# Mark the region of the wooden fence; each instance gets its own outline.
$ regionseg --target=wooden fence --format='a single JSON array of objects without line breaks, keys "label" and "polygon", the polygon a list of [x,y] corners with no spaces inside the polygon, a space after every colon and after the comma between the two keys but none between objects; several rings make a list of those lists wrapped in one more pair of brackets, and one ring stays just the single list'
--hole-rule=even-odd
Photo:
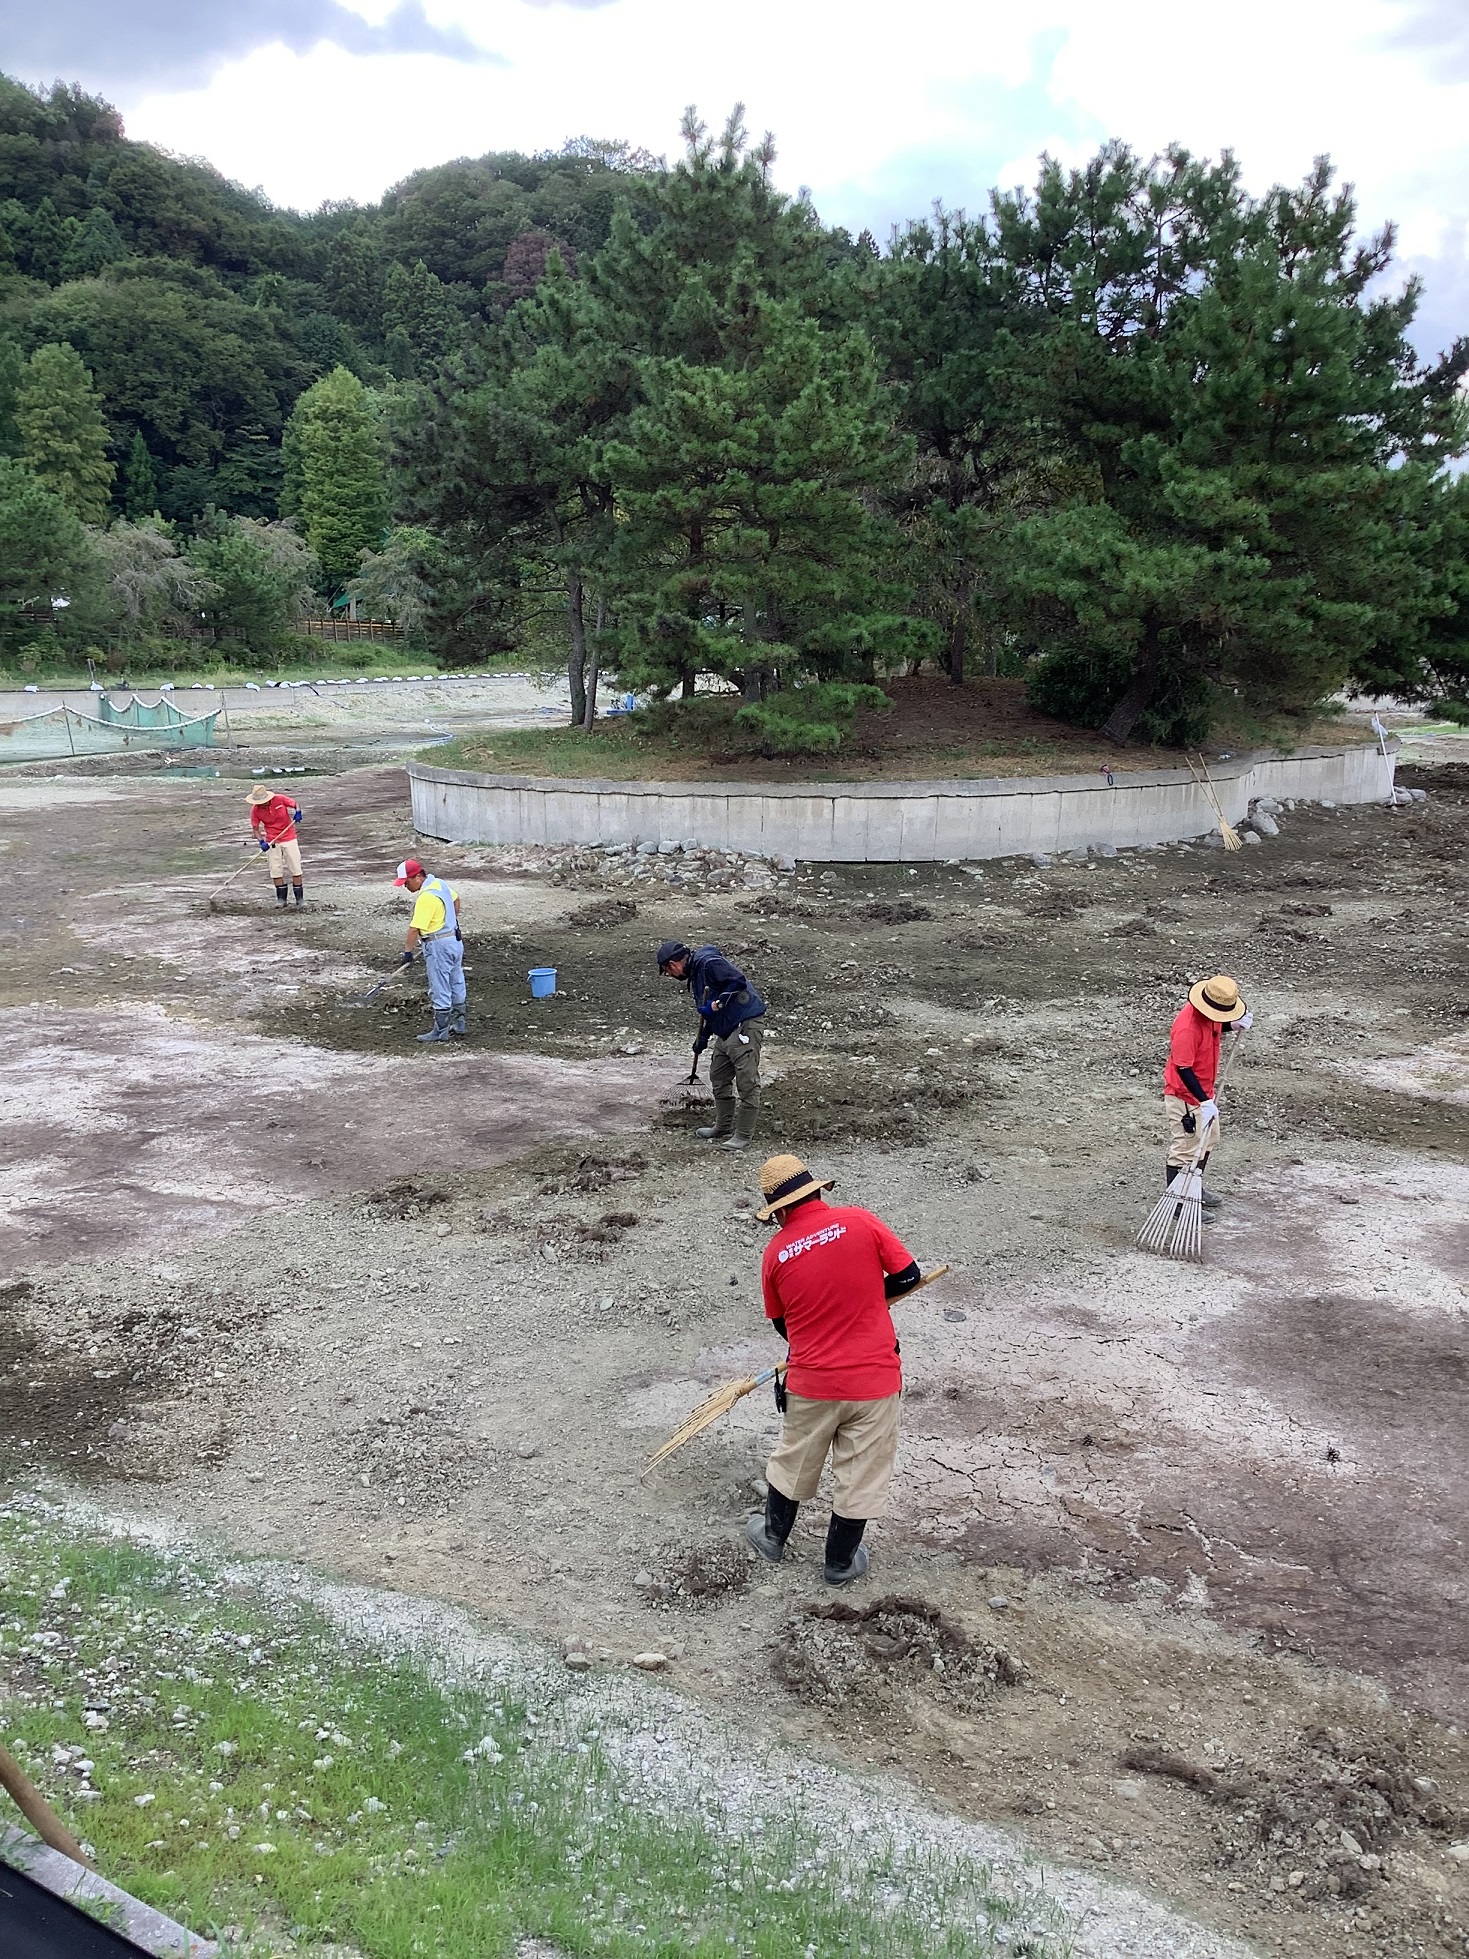
[{"label": "wooden fence", "polygon": [[297,623],[296,630],[308,636],[333,641],[346,641],[361,640],[386,641],[398,639],[401,635],[399,626],[394,622],[340,619],[307,619]]}]

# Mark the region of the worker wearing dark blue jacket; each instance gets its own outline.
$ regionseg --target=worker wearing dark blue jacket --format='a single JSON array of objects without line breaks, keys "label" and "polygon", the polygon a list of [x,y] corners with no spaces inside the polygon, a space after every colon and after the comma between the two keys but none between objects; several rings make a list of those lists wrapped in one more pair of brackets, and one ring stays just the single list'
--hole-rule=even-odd
[{"label": "worker wearing dark blue jacket", "polygon": [[659,945],[657,957],[659,972],[687,984],[701,1022],[694,1046],[695,1068],[705,1046],[711,1049],[710,1081],[715,1103],[715,1123],[696,1132],[701,1138],[731,1150],[748,1149],[754,1135],[760,1094],[760,1069],[765,1002],[743,972],[711,945],[693,949],[672,939]]}]

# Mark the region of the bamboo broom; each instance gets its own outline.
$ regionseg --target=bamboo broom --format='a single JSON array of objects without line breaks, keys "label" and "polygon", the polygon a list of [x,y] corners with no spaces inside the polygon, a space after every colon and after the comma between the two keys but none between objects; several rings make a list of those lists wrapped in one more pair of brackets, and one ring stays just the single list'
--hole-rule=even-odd
[{"label": "bamboo broom", "polygon": [[[1199,1136],[1191,1164],[1173,1179],[1146,1219],[1135,1241],[1139,1248],[1153,1250],[1171,1258],[1202,1263],[1202,1160],[1214,1126],[1212,1122]],[[1235,1033],[1214,1091],[1216,1103],[1221,1096],[1232,1064],[1244,1041],[1244,1032]]]},{"label": "bamboo broom", "polygon": [[[649,1458],[642,1472],[644,1477],[661,1465],[686,1444],[731,1410],[741,1399],[762,1385],[785,1374],[788,1362],[783,1361],[755,1375],[735,1380],[719,1388],[689,1416],[672,1437]],[[898,1297],[906,1299],[948,1272],[950,1268],[945,1262],[924,1273],[917,1284]]]},{"label": "bamboo broom", "polygon": [[1199,760],[1202,771],[1202,782],[1191,758],[1186,757],[1196,784],[1203,789],[1215,812],[1224,846],[1227,851],[1240,851],[1244,846],[1238,833],[1225,816],[1221,802],[1208,771],[1201,752]]}]

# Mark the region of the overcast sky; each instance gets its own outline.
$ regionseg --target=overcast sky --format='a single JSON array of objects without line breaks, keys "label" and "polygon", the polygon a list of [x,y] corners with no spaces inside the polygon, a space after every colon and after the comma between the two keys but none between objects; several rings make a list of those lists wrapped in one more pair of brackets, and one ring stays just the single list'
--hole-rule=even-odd
[{"label": "overcast sky", "polygon": [[990,185],[1031,181],[1041,150],[1077,161],[1110,135],[1150,152],[1172,139],[1204,153],[1232,145],[1253,188],[1302,176],[1315,154],[1327,151],[1358,190],[1365,224],[1397,220],[1403,257],[1427,282],[1419,344],[1433,352],[1469,325],[1469,0],[1132,0],[1126,9],[1072,0],[644,0],[192,0],[1,0],[0,66],[26,80],[77,79],[122,107],[130,135],[201,156],[281,203],[308,209],[327,199],[372,199],[414,167],[497,148],[549,149],[576,135],[615,136],[672,156],[682,107],[693,101],[714,125],[741,99],[754,131],[774,130],[783,185],[809,187],[824,218],[878,233],[942,200],[980,210]]}]

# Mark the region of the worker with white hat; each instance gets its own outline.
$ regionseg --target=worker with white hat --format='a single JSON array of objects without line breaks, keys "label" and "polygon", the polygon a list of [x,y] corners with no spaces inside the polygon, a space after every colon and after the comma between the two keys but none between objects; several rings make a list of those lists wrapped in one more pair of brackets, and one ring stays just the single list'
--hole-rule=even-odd
[{"label": "worker with white hat", "polygon": [[439,1043],[467,1033],[467,996],[463,965],[463,941],[458,894],[447,882],[428,873],[420,861],[411,858],[398,865],[394,885],[406,888],[416,900],[406,937],[403,964],[412,964],[414,954],[421,946],[434,1019],[432,1029],[417,1037],[420,1042]]}]

